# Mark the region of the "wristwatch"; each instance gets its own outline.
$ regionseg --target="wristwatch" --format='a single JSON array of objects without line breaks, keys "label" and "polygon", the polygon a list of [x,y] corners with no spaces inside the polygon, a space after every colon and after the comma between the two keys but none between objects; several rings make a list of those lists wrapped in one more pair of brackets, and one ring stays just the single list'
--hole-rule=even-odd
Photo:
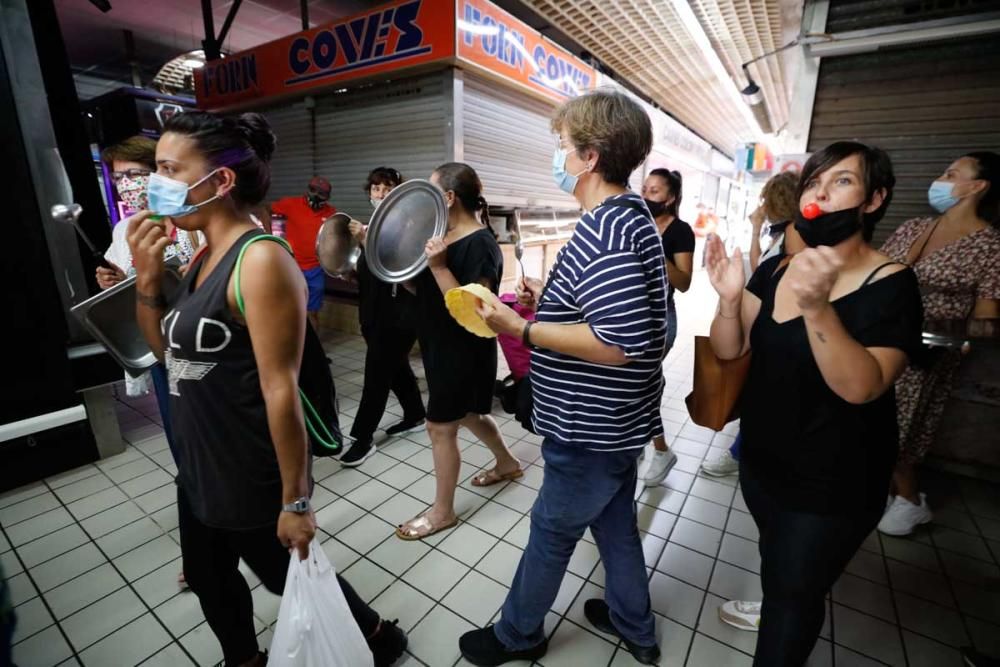
[{"label": "wristwatch", "polygon": [[310,510],[310,502],[308,497],[302,496],[291,503],[283,504],[282,509],[283,512],[288,512],[300,514],[304,514]]}]

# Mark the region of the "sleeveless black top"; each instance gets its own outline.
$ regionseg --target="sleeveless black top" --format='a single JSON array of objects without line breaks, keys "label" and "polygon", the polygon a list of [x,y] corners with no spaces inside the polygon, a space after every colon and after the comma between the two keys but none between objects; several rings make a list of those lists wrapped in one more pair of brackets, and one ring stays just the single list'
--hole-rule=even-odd
[{"label": "sleeveless black top", "polygon": [[167,312],[161,324],[166,347],[165,358],[168,371],[172,425],[179,460],[177,480],[197,518],[206,525],[227,529],[252,529],[276,523],[281,509],[282,485],[276,453],[270,435],[257,366],[248,329],[232,317],[227,301],[227,289],[241,249],[248,239],[263,232],[252,229],[238,239],[197,290],[194,286],[205,260],[198,257],[168,302]]}]

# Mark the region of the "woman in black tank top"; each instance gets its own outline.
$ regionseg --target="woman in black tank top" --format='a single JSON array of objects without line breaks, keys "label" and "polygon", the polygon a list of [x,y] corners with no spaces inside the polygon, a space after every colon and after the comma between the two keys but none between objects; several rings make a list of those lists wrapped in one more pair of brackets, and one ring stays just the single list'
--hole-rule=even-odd
[{"label": "woman in black tank top", "polygon": [[[260,233],[247,212],[264,199],[270,180],[268,161],[276,143],[263,115],[245,114],[232,120],[205,113],[187,113],[171,117],[157,146],[157,172],[151,179],[149,203],[152,211],[142,211],[129,220],[128,236],[137,272],[137,318],[150,347],[168,366],[173,425],[178,451],[178,513],[184,574],[219,642],[227,665],[263,665],[267,658],[258,652],[250,591],[237,566],[242,558],[271,593],[282,594],[291,548],[304,559],[317,529],[309,501],[312,492],[311,459],[298,391],[298,378],[306,330],[306,284],[291,255],[278,243],[253,243],[243,257],[240,288],[245,306],[245,320],[235,302],[233,271],[244,243]],[[207,242],[174,294],[162,294],[164,228],[157,215],[170,217],[179,229],[203,232]],[[383,623],[343,579],[339,580],[357,623],[372,647],[376,665],[391,665],[403,652],[407,638],[393,623]]]},{"label": "woman in black tank top", "polygon": [[[723,620],[738,626],[759,626],[754,665],[765,667],[798,667],[807,661],[824,621],[824,597],[881,516],[897,451],[894,382],[920,347],[922,308],[914,272],[874,251],[867,242],[891,198],[894,179],[887,154],[854,142],[840,142],[814,154],[805,165],[797,193],[801,210],[794,226],[810,248],[797,253],[785,267],[780,256],[762,263],[744,290],[743,262],[738,253],[729,259],[718,237],[710,240],[706,253],[708,272],[721,301],[710,332],[713,350],[723,360],[753,353],[742,401],[740,479],[744,498],[760,533],[762,602],[728,601],[719,612]],[[783,412],[775,418],[771,407],[780,398]]]}]

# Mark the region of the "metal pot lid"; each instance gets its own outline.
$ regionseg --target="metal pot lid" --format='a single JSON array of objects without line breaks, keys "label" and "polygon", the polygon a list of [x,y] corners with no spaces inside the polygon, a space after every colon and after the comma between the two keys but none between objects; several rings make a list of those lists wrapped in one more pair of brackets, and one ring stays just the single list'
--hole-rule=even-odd
[{"label": "metal pot lid", "polygon": [[326,273],[333,277],[343,277],[355,269],[357,260],[361,253],[361,249],[357,241],[350,233],[349,226],[352,219],[347,213],[336,213],[325,220],[321,226],[317,236],[316,245],[316,253],[321,266]]},{"label": "metal pot lid", "polygon": [[431,238],[444,235],[447,224],[447,209],[443,194],[439,188],[427,180],[413,179],[395,188],[377,207],[369,225],[365,247],[365,255],[368,266],[374,276],[386,282],[397,283],[412,279],[426,267],[427,262],[424,250],[427,241]]}]

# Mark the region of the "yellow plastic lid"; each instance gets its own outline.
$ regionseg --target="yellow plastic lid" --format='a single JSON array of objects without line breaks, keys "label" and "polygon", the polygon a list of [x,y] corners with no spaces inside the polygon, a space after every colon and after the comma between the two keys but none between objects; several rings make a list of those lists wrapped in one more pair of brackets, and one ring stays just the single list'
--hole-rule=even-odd
[{"label": "yellow plastic lid", "polygon": [[451,289],[445,294],[445,301],[449,312],[460,325],[472,334],[485,338],[491,338],[497,335],[475,311],[480,301],[488,300],[492,293],[489,289],[478,283],[472,283]]}]

